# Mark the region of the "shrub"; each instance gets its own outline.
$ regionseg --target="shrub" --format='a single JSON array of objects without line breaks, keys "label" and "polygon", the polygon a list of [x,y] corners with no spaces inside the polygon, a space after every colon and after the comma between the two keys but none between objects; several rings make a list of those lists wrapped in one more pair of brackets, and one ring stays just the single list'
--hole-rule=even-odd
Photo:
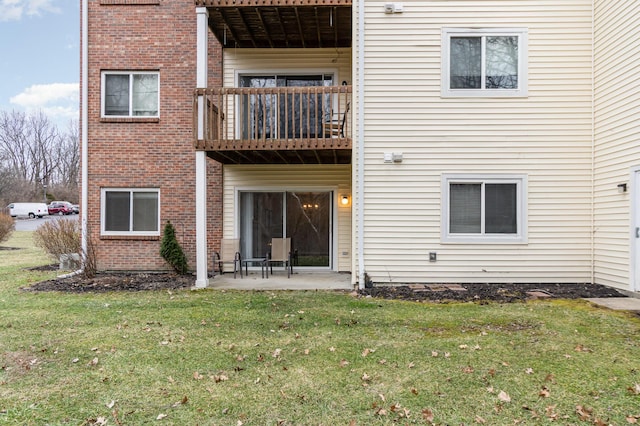
[{"label": "shrub", "polygon": [[186,274],[188,269],[187,260],[182,248],[177,240],[175,233],[175,229],[169,220],[167,222],[163,231],[163,237],[161,243],[160,254],[178,274]]},{"label": "shrub", "polygon": [[66,254],[81,253],[81,235],[79,221],[71,220],[59,219],[61,220],[49,221],[38,227],[34,233],[34,241],[36,245],[44,249],[55,261],[59,261],[61,255]]},{"label": "shrub", "polygon": [[12,233],[15,229],[15,224],[13,218],[9,215],[0,212],[0,243],[6,241],[10,237]]}]

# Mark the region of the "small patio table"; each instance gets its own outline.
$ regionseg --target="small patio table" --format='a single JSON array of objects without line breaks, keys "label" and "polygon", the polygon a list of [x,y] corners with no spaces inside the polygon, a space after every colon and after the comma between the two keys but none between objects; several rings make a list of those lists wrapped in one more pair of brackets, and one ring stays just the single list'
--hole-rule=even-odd
[{"label": "small patio table", "polygon": [[245,269],[245,275],[249,276],[248,275],[248,264],[251,263],[259,263],[261,267],[261,272],[262,278],[268,278],[268,271],[266,262],[267,258],[245,258],[247,259],[242,259],[242,264],[244,265]]}]

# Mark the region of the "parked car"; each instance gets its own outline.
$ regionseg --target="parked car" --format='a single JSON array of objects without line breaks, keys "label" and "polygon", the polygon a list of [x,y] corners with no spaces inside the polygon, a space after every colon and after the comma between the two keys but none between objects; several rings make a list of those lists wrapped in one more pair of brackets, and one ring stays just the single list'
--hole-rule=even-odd
[{"label": "parked car", "polygon": [[71,203],[64,201],[54,201],[49,204],[48,209],[49,215],[68,215],[73,213],[73,207]]},{"label": "parked car", "polygon": [[73,211],[74,214],[79,214],[79,206],[78,204],[74,204],[72,205]]}]

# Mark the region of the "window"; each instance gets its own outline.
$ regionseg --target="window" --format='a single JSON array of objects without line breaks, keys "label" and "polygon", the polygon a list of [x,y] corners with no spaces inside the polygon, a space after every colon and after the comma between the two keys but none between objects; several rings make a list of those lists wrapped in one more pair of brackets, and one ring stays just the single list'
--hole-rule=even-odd
[{"label": "window", "polygon": [[106,235],[132,235],[155,236],[160,234],[159,225],[160,221],[159,212],[159,189],[102,189],[101,210],[102,214],[101,221],[101,234]]},{"label": "window", "polygon": [[466,175],[444,175],[442,182],[443,205],[442,224],[442,242],[488,243],[492,242],[503,243],[526,243],[526,176],[520,175],[488,175],[484,176]]},{"label": "window", "polygon": [[442,97],[448,97],[465,96],[463,97],[480,96],[496,97],[527,96],[527,50],[528,30],[523,28],[511,29],[485,29],[443,28],[442,33]]},{"label": "window", "polygon": [[102,75],[102,117],[159,117],[159,72],[104,72]]}]

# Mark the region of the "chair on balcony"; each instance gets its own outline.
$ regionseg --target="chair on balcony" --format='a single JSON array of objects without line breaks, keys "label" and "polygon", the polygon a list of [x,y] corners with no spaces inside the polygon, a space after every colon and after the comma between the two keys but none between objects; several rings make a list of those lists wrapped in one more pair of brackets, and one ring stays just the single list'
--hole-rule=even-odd
[{"label": "chair on balcony", "polygon": [[345,132],[347,116],[350,108],[350,102],[347,102],[343,113],[334,114],[334,118],[331,119],[331,121],[324,123],[324,129],[325,137],[338,138],[336,137],[345,138]]},{"label": "chair on balcony", "polygon": [[282,263],[287,271],[288,279],[292,272],[291,249],[291,238],[272,238],[271,243],[271,251],[268,255],[266,261],[271,273],[273,273],[273,263]]},{"label": "chair on balcony", "polygon": [[213,273],[215,277],[216,264],[218,267],[218,272],[222,275],[224,272],[224,264],[229,264],[233,263],[233,269],[234,277],[235,279],[238,271],[239,271],[242,279],[243,275],[242,268],[242,260],[240,252],[240,239],[227,239],[223,238],[221,241],[221,247],[219,252],[214,252],[213,269]]}]

